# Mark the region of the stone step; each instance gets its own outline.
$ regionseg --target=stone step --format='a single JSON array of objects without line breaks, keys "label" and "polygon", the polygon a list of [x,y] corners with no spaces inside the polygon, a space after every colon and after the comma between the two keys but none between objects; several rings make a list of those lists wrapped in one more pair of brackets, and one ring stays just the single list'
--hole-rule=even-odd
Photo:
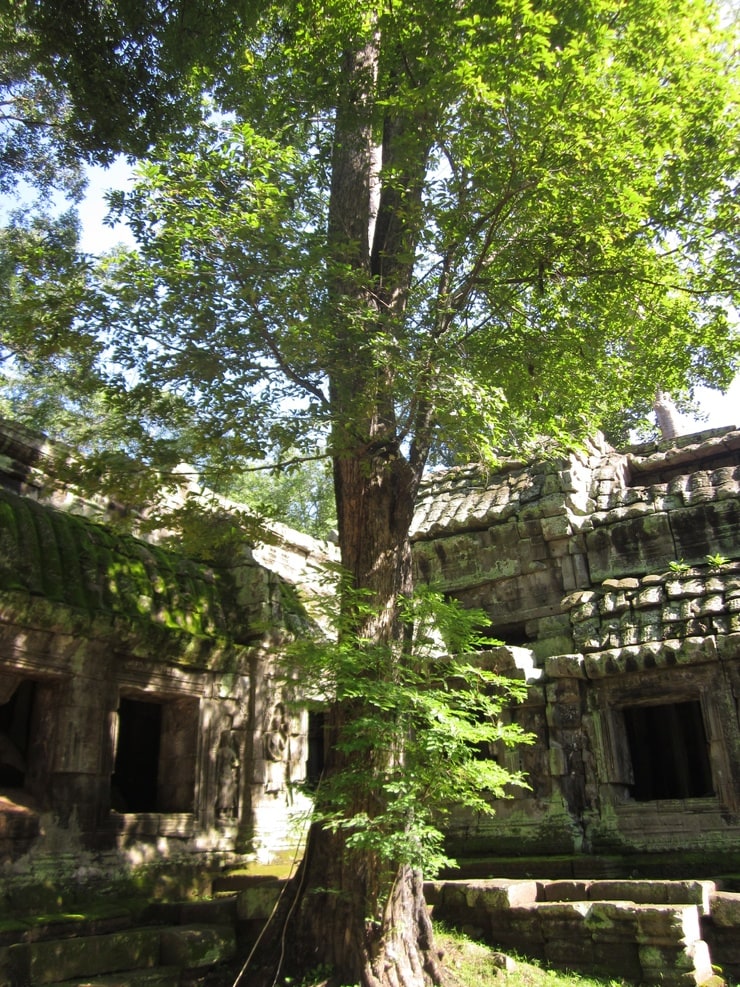
[{"label": "stone step", "polygon": [[[712,961],[703,930],[716,896],[712,882],[588,881],[584,882],[558,881],[475,880],[426,883],[425,894],[435,917],[499,948],[523,953],[558,967],[567,967],[592,975],[616,975],[633,982],[679,987],[702,984],[712,978]],[[733,902],[729,901],[725,907],[728,924],[732,916]]]},{"label": "stone step", "polygon": [[702,914],[708,914],[710,907],[710,900],[716,889],[715,882],[699,880],[562,880],[505,879],[462,879],[425,882],[425,896],[429,904],[434,904],[442,887],[457,888],[468,898],[479,896],[496,905],[508,906],[539,902],[595,901],[629,901],[639,904],[672,905],[696,905]]},{"label": "stone step", "polygon": [[12,983],[40,985],[132,969],[151,968],[160,965],[160,930],[156,928],[139,928],[99,935],[19,943],[8,947],[8,962]]},{"label": "stone step", "polygon": [[238,896],[236,892],[221,893],[217,898],[190,901],[160,902],[151,902],[141,915],[141,924],[168,925],[234,925],[237,919],[237,900]]},{"label": "stone step", "polygon": [[[16,943],[7,947],[7,969],[11,987],[65,984],[70,985],[120,984],[126,987],[130,984],[151,984],[164,987],[172,982],[169,968],[180,970],[204,968],[233,959],[237,950],[234,924],[134,928],[97,935]],[[132,970],[142,980],[132,981]]]},{"label": "stone step", "polygon": [[214,894],[223,894],[229,892],[240,892],[264,886],[284,885],[288,879],[278,874],[252,874],[241,872],[224,873],[214,878],[212,888]]},{"label": "stone step", "polygon": [[656,880],[635,879],[631,880],[603,880],[581,881],[559,880],[538,882],[538,900],[551,901],[629,901],[639,904],[672,905],[697,905],[702,915],[709,912],[710,897],[716,890],[715,882],[698,880]]},{"label": "stone step", "polygon": [[60,981],[46,985],[46,987],[180,987],[181,979],[181,968],[173,966],[163,966],[145,970],[131,970],[88,978]]}]

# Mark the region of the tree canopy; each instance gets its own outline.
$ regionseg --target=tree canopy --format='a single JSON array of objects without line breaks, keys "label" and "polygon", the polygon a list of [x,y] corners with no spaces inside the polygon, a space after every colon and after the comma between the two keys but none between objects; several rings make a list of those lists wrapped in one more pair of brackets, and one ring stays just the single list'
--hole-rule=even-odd
[{"label": "tree canopy", "polygon": [[[384,439],[398,444],[444,440],[480,454],[533,432],[581,432],[620,407],[650,398],[658,382],[667,391],[684,391],[687,382],[726,385],[733,374],[736,342],[728,326],[728,301],[735,287],[734,203],[737,147],[729,43],[703,25],[703,6],[655,2],[635,13],[608,3],[539,5],[512,3],[454,13],[435,4],[375,11],[352,5],[269,9],[225,96],[197,125],[163,144],[131,194],[113,200],[140,239],[140,252],[111,263],[108,274],[124,301],[113,345],[116,362],[191,402],[207,431],[249,451],[273,442],[287,447],[337,423],[328,381],[343,392],[345,419],[355,427],[385,381]],[[334,131],[342,111],[354,140],[362,124],[367,189],[340,189]],[[366,200],[353,232],[336,198],[361,192]],[[362,43],[369,65],[348,67],[344,48]],[[359,312],[347,300],[358,293],[366,299]]]},{"label": "tree canopy", "polygon": [[[408,532],[424,467],[440,445],[483,459],[545,435],[566,442],[664,391],[730,383],[740,348],[730,317],[737,284],[737,46],[714,4],[700,0],[547,0],[377,2],[372,0],[296,0],[263,4],[248,21],[236,3],[219,4],[225,27],[205,34],[205,60],[165,44],[177,4],[90,4],[94,22],[79,23],[80,45],[61,22],[44,16],[54,5],[30,5],[30,21],[44,39],[40,55],[68,86],[91,146],[119,148],[126,119],[151,119],[157,135],[131,192],[112,195],[113,212],[127,218],[139,245],[107,257],[94,274],[94,302],[72,326],[94,336],[108,401],[145,457],[232,469],[261,456],[326,449],[332,461],[339,541],[347,588],[341,598],[339,653],[353,656],[352,687],[336,690],[328,719],[331,779],[349,771],[357,784],[344,785],[343,825],[321,795],[305,858],[292,941],[363,987],[418,984],[440,976],[413,858],[414,805],[398,799],[399,769],[412,755],[420,717],[430,723],[436,712],[398,697],[400,683],[438,685],[407,628],[413,589]],[[170,104],[171,64],[203,99]],[[104,92],[76,74],[86,52],[111,88]],[[377,846],[375,823],[393,816],[402,838]],[[108,94],[119,91],[122,116],[104,120]],[[140,93],[155,94],[154,116],[136,112]],[[101,62],[88,46],[105,23]],[[18,336],[9,330],[7,349],[18,353]]]}]

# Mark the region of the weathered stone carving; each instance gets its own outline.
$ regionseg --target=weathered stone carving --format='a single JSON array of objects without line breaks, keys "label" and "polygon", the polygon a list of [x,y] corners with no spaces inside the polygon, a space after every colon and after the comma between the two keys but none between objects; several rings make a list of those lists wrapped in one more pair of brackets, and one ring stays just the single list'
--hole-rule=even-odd
[{"label": "weathered stone carving", "polygon": [[285,788],[286,780],[286,770],[290,760],[289,742],[290,738],[290,724],[285,712],[283,704],[279,703],[274,706],[264,734],[264,753],[266,764],[265,791],[276,795]]},{"label": "weathered stone carving", "polygon": [[236,733],[231,729],[222,731],[217,756],[218,794],[216,804],[217,815],[221,819],[229,821],[233,820],[237,817],[238,811],[239,788],[241,761]]}]

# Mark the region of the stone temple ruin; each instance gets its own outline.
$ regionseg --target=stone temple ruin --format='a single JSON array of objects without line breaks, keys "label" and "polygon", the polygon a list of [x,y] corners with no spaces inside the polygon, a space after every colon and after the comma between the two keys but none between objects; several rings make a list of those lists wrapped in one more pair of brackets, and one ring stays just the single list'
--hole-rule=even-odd
[{"label": "stone temple ruin", "polygon": [[492,632],[507,644],[480,659],[528,684],[527,699],[509,713],[537,737],[535,743],[512,753],[491,751],[528,775],[532,789],[502,803],[491,820],[458,819],[448,838],[460,857],[577,854],[587,858],[582,871],[594,868],[596,856],[617,855],[628,873],[685,871],[690,854],[712,872],[731,870],[739,848],[740,740],[738,717],[740,653],[740,432],[729,429],[681,438],[669,447],[651,443],[618,453],[601,441],[552,464],[510,463],[490,477],[477,470],[454,470],[429,485],[416,517],[415,558],[419,579],[437,582],[466,605],[480,607],[490,615]]},{"label": "stone temple ruin", "polygon": [[[512,751],[491,749],[487,755],[527,774],[531,788],[501,802],[494,817],[454,816],[448,834],[450,851],[474,870],[477,862],[496,860],[496,876],[524,876],[535,864],[552,879],[573,873],[588,876],[707,877],[739,870],[740,843],[740,430],[726,429],[616,451],[599,439],[552,463],[505,462],[494,471],[462,467],[431,476],[422,492],[413,533],[417,578],[489,614],[491,633],[506,643],[480,655],[481,663],[527,683],[526,700],[506,712],[536,736],[533,745]],[[0,864],[7,888],[15,882],[106,880],[133,872],[182,883],[245,861],[265,861],[296,851],[310,804],[299,783],[318,777],[323,759],[322,709],[280,684],[272,659],[300,615],[299,598],[322,592],[322,575],[335,557],[333,547],[276,525],[268,544],[244,544],[208,565],[102,524],[97,506],[51,483],[54,445],[6,421],[0,434]]]}]

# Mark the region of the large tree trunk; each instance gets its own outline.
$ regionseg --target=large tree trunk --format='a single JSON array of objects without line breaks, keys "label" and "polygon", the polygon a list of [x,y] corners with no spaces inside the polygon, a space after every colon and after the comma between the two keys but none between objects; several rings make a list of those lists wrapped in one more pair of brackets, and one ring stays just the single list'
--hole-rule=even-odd
[{"label": "large tree trunk", "polygon": [[[360,983],[364,987],[413,987],[440,982],[440,972],[423,891],[422,873],[407,866],[381,860],[375,852],[348,849],[343,830],[331,833],[315,823],[310,832],[305,858],[295,884],[301,889],[290,940],[302,958],[309,956],[337,971],[342,983]],[[402,646],[403,630],[397,615],[398,596],[412,592],[409,532],[419,478],[401,455],[382,448],[363,460],[338,458],[336,465],[338,516],[343,567],[351,575],[353,585],[372,592],[373,613],[359,618],[358,636],[386,646],[391,664],[382,671],[369,673],[393,675],[392,662],[407,660]],[[363,767],[372,766],[379,783],[374,790],[359,789],[351,812],[380,813],[385,807],[380,783],[394,761],[404,756],[398,748],[367,750]],[[350,720],[368,713],[361,700],[338,704],[330,711],[329,740],[339,741]],[[346,769],[343,756],[333,747],[328,753],[327,771]]]},{"label": "large tree trunk", "polygon": [[[290,948],[304,970],[328,965],[340,984],[360,984],[364,987],[421,987],[424,983],[440,984],[439,958],[435,950],[430,920],[423,895],[423,880],[420,871],[402,865],[393,873],[377,873],[376,861],[348,853],[339,834],[331,834],[315,826],[312,830],[299,879],[303,881],[296,924],[287,926]],[[374,916],[368,913],[368,902],[377,900],[379,882],[387,891],[383,900],[377,902]]]}]

